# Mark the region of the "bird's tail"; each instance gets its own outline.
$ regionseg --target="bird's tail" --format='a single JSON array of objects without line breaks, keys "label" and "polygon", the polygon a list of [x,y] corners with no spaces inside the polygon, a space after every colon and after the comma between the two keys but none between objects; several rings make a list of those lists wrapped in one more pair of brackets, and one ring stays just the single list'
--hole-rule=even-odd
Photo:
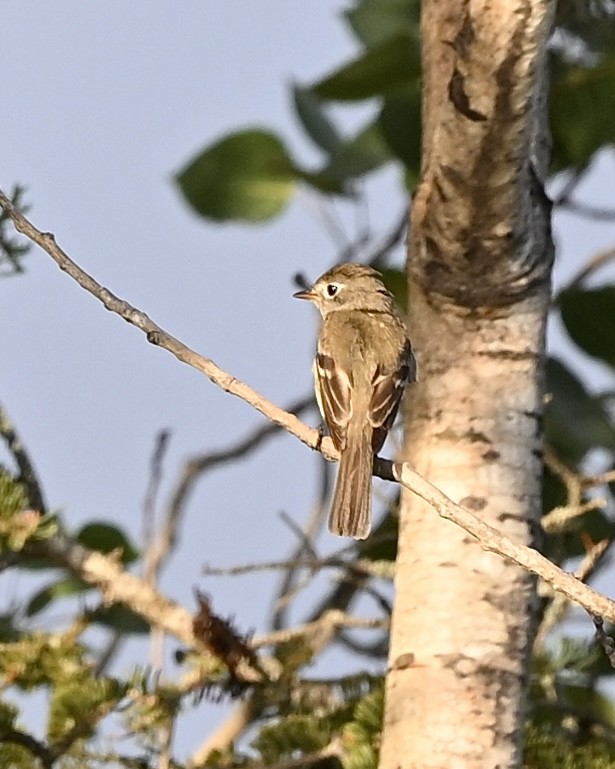
[{"label": "bird's tail", "polygon": [[364,539],[369,535],[371,527],[371,483],[373,463],[372,436],[372,428],[368,423],[355,430],[349,429],[345,448],[341,453],[337,478],[329,518],[329,530],[336,535]]}]

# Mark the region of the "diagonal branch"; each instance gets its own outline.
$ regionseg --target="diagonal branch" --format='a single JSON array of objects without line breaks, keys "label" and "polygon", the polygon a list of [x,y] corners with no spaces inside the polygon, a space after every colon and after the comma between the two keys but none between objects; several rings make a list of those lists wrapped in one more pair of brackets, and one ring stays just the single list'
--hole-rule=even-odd
[{"label": "diagonal branch", "polygon": [[442,518],[452,521],[477,539],[483,549],[502,555],[525,569],[540,577],[555,590],[592,613],[598,614],[611,622],[615,621],[615,602],[587,586],[573,574],[564,571],[536,550],[513,542],[505,536],[450,499],[442,492],[415,472],[408,463],[395,463],[378,459],[376,463],[380,472],[378,474],[388,480],[395,480],[427,502]]},{"label": "diagonal branch", "polygon": [[[199,354],[165,331],[144,313],[115,295],[77,265],[56,242],[54,234],[41,232],[16,208],[4,192],[0,189],[0,206],[12,220],[17,230],[29,238],[49,255],[61,269],[76,281],[79,285],[98,299],[106,309],[116,314],[145,333],[149,342],[168,351],[178,359],[204,374],[223,390],[242,399],[276,424],[282,426],[311,448],[317,448],[321,442],[318,431],[307,427],[300,420],[269,401],[252,388],[226,372],[213,361]],[[337,455],[330,440],[325,440],[321,451],[328,459],[336,459]]]},{"label": "diagonal branch", "polygon": [[[338,456],[330,438],[322,438],[318,430],[307,426],[296,416],[288,413],[222,369],[212,361],[198,354],[163,330],[144,313],[111,293],[75,264],[56,243],[53,235],[43,233],[31,224],[13,205],[0,189],[0,205],[12,219],[17,229],[46,251],[64,271],[102,302],[104,306],[146,333],[148,341],[166,349],[181,361],[202,372],[225,391],[243,399],[276,424],[281,426],[311,448],[319,450],[327,459],[337,460]],[[545,580],[555,590],[593,614],[615,623],[615,602],[595,591],[558,567],[534,549],[515,543],[459,505],[415,472],[408,463],[394,463],[388,460],[375,459],[374,472],[383,479],[397,482],[423,499],[442,517],[453,522],[477,539],[483,548],[503,556]],[[57,536],[43,545],[50,555],[82,577],[86,582],[100,587],[108,601],[125,603],[152,622],[190,645],[195,645],[191,616],[186,610],[157,593],[136,577],[125,572],[111,559],[98,553],[94,553]]]}]

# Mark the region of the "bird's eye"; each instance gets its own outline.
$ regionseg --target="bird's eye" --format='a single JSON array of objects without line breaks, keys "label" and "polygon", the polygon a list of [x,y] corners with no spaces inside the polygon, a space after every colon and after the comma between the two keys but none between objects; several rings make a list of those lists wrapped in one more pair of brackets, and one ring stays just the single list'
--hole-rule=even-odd
[{"label": "bird's eye", "polygon": [[332,283],[327,285],[326,290],[329,297],[334,297],[337,293],[339,288],[337,284]]}]

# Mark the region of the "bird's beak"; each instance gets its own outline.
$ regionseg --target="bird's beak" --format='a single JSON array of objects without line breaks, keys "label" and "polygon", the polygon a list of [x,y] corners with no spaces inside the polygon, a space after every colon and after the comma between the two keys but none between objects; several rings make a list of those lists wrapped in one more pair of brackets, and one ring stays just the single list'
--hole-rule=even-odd
[{"label": "bird's beak", "polygon": [[308,300],[315,300],[316,295],[312,288],[308,290],[302,290],[297,292],[293,294],[293,298],[303,299]]}]

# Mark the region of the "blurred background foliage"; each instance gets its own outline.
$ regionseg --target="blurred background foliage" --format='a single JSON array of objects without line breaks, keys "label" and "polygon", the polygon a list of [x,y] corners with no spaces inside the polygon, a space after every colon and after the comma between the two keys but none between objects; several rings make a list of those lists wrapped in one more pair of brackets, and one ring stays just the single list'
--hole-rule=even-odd
[{"label": "blurred background foliage", "polygon": [[[95,520],[78,531],[64,531],[61,515],[45,510],[41,488],[20,448],[16,430],[2,412],[0,431],[15,461],[13,467],[0,467],[0,561],[2,567],[45,574],[45,583],[0,619],[0,765],[14,767],[108,765],[153,766],[183,708],[199,706],[194,691],[215,690],[220,698],[230,696],[221,670],[196,673],[188,655],[176,680],[161,682],[136,665],[129,681],[108,672],[113,649],[126,636],[151,632],[146,622],[125,606],[87,605],[82,596],[96,591],[37,554],[37,541],[62,534],[87,547],[120,558],[124,566],[143,571],[143,555],[117,527]],[[213,221],[263,223],[281,215],[299,187],[306,187],[326,202],[334,197],[359,206],[361,182],[386,164],[397,169],[401,194],[412,195],[420,170],[420,71],[419,0],[357,0],[341,17],[357,39],[356,56],[315,82],[289,87],[289,106],[321,160],[308,168],[281,137],[263,126],[233,131],[207,146],[188,161],[175,178],[178,191],[197,214]],[[574,370],[555,356],[548,360],[543,549],[557,563],[590,581],[603,571],[612,586],[607,566],[612,542],[615,486],[615,284],[597,282],[594,273],[615,259],[615,247],[597,255],[554,298],[552,312],[561,322],[581,361],[590,358],[602,364],[601,386],[582,369]],[[208,758],[216,766],[274,765],[304,755],[306,765],[376,767],[382,708],[382,677],[386,664],[386,632],[375,644],[346,636],[337,639],[357,656],[357,674],[323,682],[310,677],[308,666],[320,650],[303,642],[273,648],[286,669],[277,687],[249,693],[252,738]],[[568,605],[542,588],[539,632],[534,655],[526,757],[527,767],[603,767],[615,765],[614,669],[601,638],[587,617],[580,632],[567,623]],[[615,198],[597,211],[576,201],[575,192],[598,152],[612,147],[615,140],[615,6],[611,0],[560,2],[550,47],[552,160],[548,189],[556,207],[603,220],[615,216]],[[341,583],[315,607],[312,621],[331,608],[345,608],[362,592],[375,598],[385,616],[389,608],[377,585],[390,579],[395,553],[395,518],[387,510],[373,538],[346,551],[332,566],[340,570]],[[404,220],[368,256],[382,271],[401,304],[405,304],[405,275],[390,262],[391,251],[403,238]],[[22,273],[27,244],[13,235],[4,214],[0,218],[0,275]],[[50,705],[43,737],[7,694],[46,691]],[[119,720],[134,739],[126,755],[102,737],[109,719]],[[364,123],[348,135],[338,106],[370,106]],[[61,630],[42,632],[40,617],[57,603],[70,613]],[[94,657],[86,639],[92,626],[107,628],[110,640],[105,656]],[[299,567],[288,568],[289,586],[304,573]],[[24,209],[23,188],[15,187],[13,201]]]}]

